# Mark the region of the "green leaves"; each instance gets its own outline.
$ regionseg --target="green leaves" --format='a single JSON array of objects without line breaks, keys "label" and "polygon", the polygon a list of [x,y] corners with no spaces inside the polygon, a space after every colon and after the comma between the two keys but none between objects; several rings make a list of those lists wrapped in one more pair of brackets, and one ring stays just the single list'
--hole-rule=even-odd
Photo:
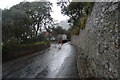
[{"label": "green leaves", "polygon": [[78,32],[80,29],[81,27],[83,29],[84,26],[81,26],[81,24],[84,25],[82,24],[86,22],[85,21],[81,23],[80,19],[81,20],[84,16],[86,19],[86,16],[90,14],[92,10],[92,8],[94,4],[94,2],[72,2],[68,4],[70,5],[66,5],[67,3],[58,2],[58,6],[61,6],[61,13],[70,17],[68,21],[68,24],[69,22],[72,28],[72,30],[71,28],[72,32],[77,32],[78,35],[79,32]]},{"label": "green leaves", "polygon": [[27,43],[36,41],[39,33],[42,30],[41,27],[44,27],[48,32],[50,28],[53,24],[53,20],[50,14],[51,10],[51,6],[53,5],[49,2],[22,2],[19,4],[15,5],[9,9],[2,10],[3,26],[3,42],[7,43],[9,39],[13,38],[17,38],[19,42],[23,44],[23,43]]}]

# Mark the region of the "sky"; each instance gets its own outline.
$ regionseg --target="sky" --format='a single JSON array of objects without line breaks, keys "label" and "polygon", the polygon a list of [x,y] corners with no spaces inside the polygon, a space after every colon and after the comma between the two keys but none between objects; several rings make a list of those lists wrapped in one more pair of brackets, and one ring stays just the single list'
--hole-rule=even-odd
[{"label": "sky", "polygon": [[[52,2],[53,4],[52,10],[54,11],[51,14],[52,17],[53,17],[54,20],[58,21],[58,23],[61,22],[61,21],[66,20],[69,18],[68,16],[65,16],[61,14],[61,10],[59,6],[57,6],[57,4],[56,4],[57,0],[50,0],[50,2]],[[29,1],[29,2],[35,1],[35,0],[0,0],[0,7],[2,9],[6,8],[8,9],[14,5],[19,4],[20,2],[22,2],[22,1]],[[37,1],[37,0],[36,0]]]}]

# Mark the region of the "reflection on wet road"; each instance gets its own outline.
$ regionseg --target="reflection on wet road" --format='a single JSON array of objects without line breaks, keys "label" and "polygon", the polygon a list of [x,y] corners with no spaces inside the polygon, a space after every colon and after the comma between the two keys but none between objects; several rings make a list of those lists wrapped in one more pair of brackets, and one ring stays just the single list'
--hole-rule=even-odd
[{"label": "reflection on wet road", "polygon": [[78,75],[76,63],[76,57],[77,55],[73,46],[68,43],[66,43],[62,45],[60,49],[60,45],[56,44],[51,44],[51,47],[49,49],[36,53],[35,54],[23,57],[16,60],[13,60],[3,64],[3,70],[2,74],[3,78],[78,78]]}]

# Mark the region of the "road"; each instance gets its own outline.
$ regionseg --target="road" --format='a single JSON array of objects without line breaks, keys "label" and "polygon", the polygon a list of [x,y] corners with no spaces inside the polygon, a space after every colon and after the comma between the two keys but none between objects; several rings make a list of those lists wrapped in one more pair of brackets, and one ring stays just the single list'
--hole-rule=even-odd
[{"label": "road", "polygon": [[57,44],[51,44],[51,47],[50,48],[43,51],[32,54],[28,56],[25,56],[21,58],[4,63],[3,62],[2,69],[2,74],[3,78],[78,78],[78,73],[76,63],[77,54],[73,46],[69,43],[66,43],[61,46]]}]

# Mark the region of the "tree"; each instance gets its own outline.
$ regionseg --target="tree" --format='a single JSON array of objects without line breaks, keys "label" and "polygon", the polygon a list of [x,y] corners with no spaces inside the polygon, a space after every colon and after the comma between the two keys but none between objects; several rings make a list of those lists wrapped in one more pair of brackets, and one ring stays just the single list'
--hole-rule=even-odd
[{"label": "tree", "polygon": [[18,42],[22,42],[24,37],[24,39],[28,39],[26,38],[31,35],[31,30],[28,24],[28,20],[27,15],[26,13],[20,10],[14,9],[6,10],[8,9],[2,11],[3,16],[2,14],[2,16],[3,24],[2,22],[3,27],[2,25],[3,29],[2,27],[3,31],[2,30],[3,35],[3,42],[7,42],[8,41],[12,38],[17,38],[18,40]]},{"label": "tree", "polygon": [[49,28],[54,24],[53,21],[52,17],[51,17],[50,13],[52,10],[51,9],[52,3],[48,2],[36,2],[38,3],[34,2],[30,3],[31,2],[25,2],[27,3],[23,2],[19,4],[20,5],[14,6],[14,7],[21,10],[26,11],[26,13],[27,13],[29,18],[31,21],[31,27],[32,27],[34,31],[36,36],[37,36],[40,29],[40,32],[42,27],[44,27],[48,32],[49,30]]},{"label": "tree", "polygon": [[60,2],[56,3],[59,4],[57,5],[61,7],[61,13],[70,17],[71,18],[67,21],[70,23],[72,23],[72,25],[76,25],[77,22],[82,16],[87,15],[91,12],[92,7],[94,3],[86,2],[70,2],[68,6],[67,4],[67,0],[66,2]]},{"label": "tree", "polygon": [[3,28],[3,42],[6,42],[12,40],[11,38],[17,39],[19,43],[28,43],[34,41],[32,40],[36,41],[37,38],[39,33],[42,29],[43,28],[44,28],[48,31],[50,31],[51,27],[54,23],[53,24],[53,20],[50,14],[51,10],[51,8],[52,4],[49,2],[21,2],[21,3],[14,6],[9,9],[2,10],[2,15],[3,13],[2,17],[3,23],[2,22]]},{"label": "tree", "polygon": [[[80,28],[79,28],[81,25],[81,21],[79,21],[83,18],[87,18],[86,16],[87,16],[91,13],[93,5],[94,5],[94,2],[69,2],[69,3],[68,5],[68,1],[64,2],[59,1],[57,4],[59,4],[57,5],[61,7],[61,13],[70,17],[68,21],[68,22],[71,26],[71,28],[72,26],[74,30],[79,30]],[[84,19],[86,20],[88,19]],[[84,27],[80,27],[82,28]],[[74,29],[75,28],[77,29]]]}]

